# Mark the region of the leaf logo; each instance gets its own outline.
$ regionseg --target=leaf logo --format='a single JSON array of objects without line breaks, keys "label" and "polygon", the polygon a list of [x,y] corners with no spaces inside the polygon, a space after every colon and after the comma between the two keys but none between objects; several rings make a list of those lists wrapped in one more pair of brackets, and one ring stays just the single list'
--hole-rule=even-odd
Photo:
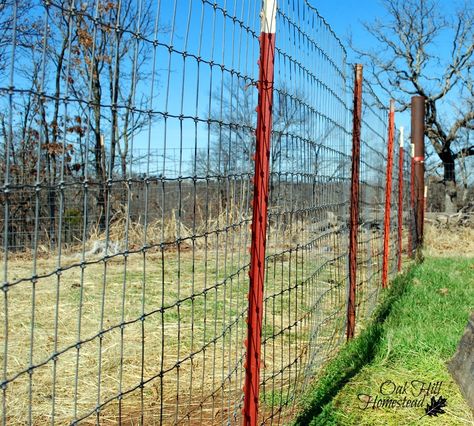
[{"label": "leaf logo", "polygon": [[423,417],[427,415],[436,417],[440,414],[444,414],[446,412],[442,409],[447,405],[447,399],[442,397],[441,394],[437,400],[433,395],[431,398],[431,402],[427,405],[425,409],[425,413]]}]

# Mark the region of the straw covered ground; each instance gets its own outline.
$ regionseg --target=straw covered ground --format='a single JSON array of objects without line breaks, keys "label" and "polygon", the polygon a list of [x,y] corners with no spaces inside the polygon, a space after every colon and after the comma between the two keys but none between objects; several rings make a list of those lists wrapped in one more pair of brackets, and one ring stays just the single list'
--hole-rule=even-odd
[{"label": "straw covered ground", "polygon": [[424,253],[428,256],[451,256],[474,257],[474,227],[460,227],[456,226],[452,227],[444,226],[438,226],[427,224],[425,227],[425,246]]},{"label": "straw covered ground", "polygon": [[[133,251],[104,258],[103,254],[92,254],[81,264],[81,256],[71,252],[63,253],[59,263],[57,253],[39,255],[35,263],[31,255],[9,256],[7,264],[8,291],[4,291],[0,314],[0,340],[5,344],[0,350],[0,362],[7,385],[4,390],[2,414],[9,424],[43,424],[54,419],[56,424],[68,424],[76,419],[85,423],[115,424],[120,416],[125,425],[143,421],[147,424],[185,422],[190,424],[239,423],[242,398],[244,343],[246,328],[248,277],[248,254],[244,240],[231,242],[222,235],[220,243],[210,241],[204,246],[183,245],[180,249],[170,247]],[[307,381],[313,372],[331,356],[343,340],[344,333],[346,285],[346,263],[340,255],[343,235],[330,231],[326,236],[299,246],[290,241],[270,246],[265,293],[263,393],[264,413],[270,415],[277,405],[280,410],[291,403],[292,397]]]}]

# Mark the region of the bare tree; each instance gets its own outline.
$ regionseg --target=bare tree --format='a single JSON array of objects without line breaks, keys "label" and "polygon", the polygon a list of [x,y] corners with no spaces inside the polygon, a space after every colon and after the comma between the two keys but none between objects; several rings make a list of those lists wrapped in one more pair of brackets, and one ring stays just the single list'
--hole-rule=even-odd
[{"label": "bare tree", "polygon": [[473,149],[471,143],[471,131],[468,129],[464,129],[462,133],[463,139],[462,143],[464,146],[460,151],[461,155],[458,156],[459,173],[461,177],[462,191],[462,205],[465,206],[468,202],[469,192],[469,188],[472,183],[474,172],[473,162],[474,158],[469,158],[468,153],[469,148]]},{"label": "bare tree", "polygon": [[[24,92],[15,93],[13,108],[13,137],[9,137],[5,111],[0,113],[0,150],[6,151],[7,143],[13,169],[10,174],[12,181],[21,184],[33,184],[36,178],[36,171],[40,166],[39,179],[46,183],[47,199],[41,201],[42,216],[49,218],[49,235],[51,246],[54,246],[58,212],[57,187],[62,173],[69,179],[85,177],[85,164],[90,164],[90,175],[97,182],[97,213],[100,218],[100,225],[104,229],[108,195],[107,179],[113,176],[117,150],[120,157],[122,175],[126,175],[130,138],[152,119],[145,111],[149,99],[137,85],[150,74],[147,66],[153,46],[149,41],[155,30],[151,2],[140,9],[137,2],[131,0],[113,1],[83,2],[79,9],[74,9],[74,1],[59,0],[50,6],[38,0],[0,0],[0,77],[8,72],[13,41],[15,45],[16,74],[20,76],[15,79],[18,88],[24,87]],[[87,150],[85,135],[92,137],[92,146]],[[69,101],[66,115],[65,96],[75,99]],[[17,204],[26,212],[26,207],[20,200]],[[0,176],[5,172],[3,163],[0,167]],[[85,99],[90,90],[90,102]],[[133,36],[139,32],[142,38]],[[34,207],[30,200],[29,208]]]},{"label": "bare tree", "polygon": [[91,96],[91,109],[83,105],[82,116],[89,116],[88,122],[94,142],[94,150],[93,160],[96,178],[100,184],[98,194],[98,205],[100,212],[100,228],[105,228],[105,212],[107,208],[108,191],[107,180],[114,175],[117,152],[120,157],[121,174],[124,179],[127,172],[127,164],[129,152],[129,139],[149,122],[151,116],[143,112],[147,108],[148,98],[141,92],[137,93],[137,84],[147,76],[146,63],[150,56],[152,44],[133,35],[139,34],[144,38],[153,38],[154,29],[150,2],[142,10],[135,1],[127,0],[122,2],[110,1],[99,1],[96,10],[94,5],[83,4],[81,11],[74,18],[74,42],[71,47],[74,58],[74,68],[71,73],[71,88],[78,98],[90,90]]},{"label": "bare tree", "polygon": [[8,66],[10,60],[9,56],[13,41],[13,36],[15,33],[15,49],[31,49],[37,41],[40,31],[37,17],[31,13],[32,6],[30,1],[24,0],[0,0],[0,76],[4,73]]},{"label": "bare tree", "polygon": [[[445,210],[453,212],[457,209],[456,161],[467,156],[474,155],[474,146],[462,147],[459,143],[461,130],[474,128],[474,111],[473,107],[474,92],[472,83],[474,60],[474,13],[472,4],[468,3],[450,17],[446,17],[435,0],[383,0],[388,15],[387,19],[364,24],[365,28],[378,42],[379,48],[369,51],[353,47],[354,51],[366,62],[372,79],[380,88],[396,100],[402,112],[410,107],[410,96],[418,95],[426,97],[426,128],[425,133],[443,164],[443,182],[445,189]],[[463,105],[462,110],[454,111],[450,104],[454,99],[457,105]],[[449,40],[450,51],[440,49],[440,44]]]},{"label": "bare tree", "polygon": [[[207,149],[199,149],[196,156],[196,173],[201,175],[220,176],[248,173],[251,158],[255,151],[255,132],[257,115],[255,111],[257,100],[257,95],[254,87],[241,80],[237,82],[229,79],[224,82],[222,91],[213,92],[213,104],[218,106],[212,111],[211,117],[213,121],[211,132],[213,136]],[[305,122],[305,118],[308,114],[303,105],[305,100],[299,95],[291,96],[283,85],[274,95],[273,118],[273,136],[271,148],[271,159],[272,165],[283,160],[288,153],[285,144],[286,137],[291,130]]]},{"label": "bare tree", "polygon": [[[297,193],[302,197],[311,193],[313,197],[319,197],[324,190],[324,184],[318,181],[315,177],[324,175],[324,181],[335,183],[342,177],[348,159],[342,156],[335,164],[333,156],[328,156],[324,148],[333,147],[342,137],[341,130],[332,121],[321,122],[305,95],[282,82],[275,86],[272,113],[272,136],[270,156],[271,171],[270,178],[270,195],[269,204],[274,207],[277,200],[287,197],[287,189],[302,176],[298,173],[307,173],[305,185],[298,185]],[[231,177],[233,181],[249,182],[249,175],[254,173],[254,165],[252,158],[255,152],[255,140],[257,93],[255,87],[241,80],[226,79],[221,89],[214,92],[212,98],[213,108],[211,115],[210,136],[207,147],[199,149],[194,158],[192,173],[220,182]],[[226,185],[217,185],[220,190],[219,196],[223,209],[227,202]],[[312,186],[312,190],[307,193],[303,192]],[[308,181],[311,174],[313,182]]]}]

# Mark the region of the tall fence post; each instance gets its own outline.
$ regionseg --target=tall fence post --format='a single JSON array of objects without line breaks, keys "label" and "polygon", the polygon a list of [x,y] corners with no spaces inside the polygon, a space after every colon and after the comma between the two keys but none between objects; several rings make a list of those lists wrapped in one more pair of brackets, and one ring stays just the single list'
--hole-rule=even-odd
[{"label": "tall fence post", "polygon": [[399,141],[399,153],[398,176],[398,254],[397,269],[399,273],[402,268],[402,261],[403,239],[403,177],[404,155],[404,128],[400,126]]},{"label": "tall fence post", "polygon": [[394,120],[394,102],[393,98],[390,102],[389,118],[388,125],[388,151],[387,160],[386,179],[385,200],[384,223],[384,235],[383,254],[382,277],[382,287],[386,288],[388,283],[389,251],[390,223],[391,203],[392,181],[393,159]]},{"label": "tall fence post", "polygon": [[409,207],[410,205],[409,214],[409,222],[408,245],[408,254],[410,258],[413,258],[414,248],[415,240],[414,242],[415,222],[415,215],[414,211],[415,205],[415,201],[414,168],[414,148],[413,139],[410,142],[410,200]]},{"label": "tall fence post", "polygon": [[347,310],[347,339],[353,338],[355,331],[355,323],[356,311],[355,313],[356,293],[357,265],[357,245],[359,214],[359,180],[360,158],[361,125],[362,117],[362,96],[363,66],[356,63],[354,71],[353,120],[352,147],[351,188],[350,211],[349,246],[349,286]]},{"label": "tall fence post", "polygon": [[413,96],[411,102],[411,135],[414,146],[414,155],[413,159],[414,167],[414,190],[415,212],[415,248],[418,260],[421,254],[420,250],[423,242],[424,198],[424,137],[425,99],[423,96]]},{"label": "tall fence post", "polygon": [[263,290],[265,267],[265,253],[267,221],[270,153],[270,143],[271,137],[275,43],[276,15],[277,0],[265,0],[261,14],[261,24],[260,47],[257,119],[255,165],[253,207],[251,254],[249,275],[250,279],[248,296],[249,304],[248,309],[247,328],[244,397],[243,424],[247,426],[256,426],[258,418],[258,409],[261,355],[261,335],[263,311]]}]

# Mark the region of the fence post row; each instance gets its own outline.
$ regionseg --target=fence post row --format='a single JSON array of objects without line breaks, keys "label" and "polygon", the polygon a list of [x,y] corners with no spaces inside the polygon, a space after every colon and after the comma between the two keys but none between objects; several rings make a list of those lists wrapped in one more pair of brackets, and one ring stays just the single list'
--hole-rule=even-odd
[{"label": "fence post row", "polygon": [[382,287],[386,288],[388,284],[389,250],[391,201],[392,183],[393,155],[394,124],[394,101],[393,98],[390,102],[389,118],[388,125],[388,147],[386,179],[385,200],[384,223],[384,240],[382,274]]},{"label": "fence post row", "polygon": [[361,126],[362,114],[362,96],[363,66],[356,63],[354,71],[353,120],[352,147],[351,184],[350,205],[350,218],[349,241],[349,286],[347,310],[347,339],[353,338],[355,331],[355,320],[357,265],[357,244],[359,213],[359,181],[360,159]]},{"label": "fence post row", "polygon": [[402,261],[403,239],[403,182],[404,152],[404,128],[400,126],[399,141],[399,149],[398,190],[398,254],[397,269],[399,273],[402,268]]},{"label": "fence post row", "polygon": [[261,336],[263,309],[263,290],[265,267],[265,252],[268,202],[270,147],[272,116],[274,65],[276,17],[277,0],[264,0],[261,21],[259,72],[256,141],[253,206],[251,254],[249,276],[249,302],[247,324],[247,329],[244,396],[243,425],[253,426],[257,425],[261,356]]},{"label": "fence post row", "polygon": [[[27,1],[4,1],[11,47],[9,91],[0,90],[9,123],[0,141],[4,159],[0,167],[0,230],[3,271],[0,295],[3,299],[3,332],[0,424],[23,418],[31,425],[49,417],[52,423],[102,423],[110,419],[137,423],[242,424],[246,426],[291,421],[301,397],[344,338],[352,339],[363,320],[369,319],[379,299],[381,248],[383,244],[383,287],[388,286],[390,248],[395,261],[395,222],[390,233],[392,182],[394,141],[394,101],[387,119],[386,108],[370,107],[378,102],[377,94],[364,81],[362,64],[354,65],[353,100],[348,99],[345,45],[307,0],[277,9],[278,0],[234,3],[223,10],[219,2],[203,1],[198,11],[192,1],[175,1],[173,7],[152,6],[142,11],[141,2],[123,1],[131,8],[127,18],[116,11],[116,36],[104,39],[112,20],[90,2],[83,2],[80,14],[58,2],[39,2],[34,15],[45,24],[35,29],[43,47],[31,64],[31,49],[19,48],[16,31],[26,24]],[[419,253],[423,238],[424,98],[414,97],[412,112],[412,164],[403,170],[403,130],[400,135],[398,230],[398,270],[402,263],[403,186],[410,190],[410,254]],[[258,70],[247,63],[256,61],[255,6],[261,9]],[[56,67],[48,50],[62,49],[64,66]],[[249,185],[248,151],[255,148],[253,178]],[[273,119],[278,146],[270,168]],[[257,93],[246,90],[255,77],[258,91],[256,114],[252,111]],[[109,90],[97,94],[98,83],[111,80]],[[378,219],[385,201],[383,242]],[[51,68],[61,80],[60,88],[45,72]],[[352,112],[352,154],[349,145],[349,108]],[[83,58],[97,46],[93,65]],[[127,101],[117,108],[118,86]],[[36,397],[39,386],[49,397],[42,402]],[[412,166],[410,188],[402,178]],[[248,128],[256,121],[255,137],[248,138]],[[349,166],[351,175],[350,202],[347,196]],[[128,43],[133,55],[120,55]],[[248,294],[243,289],[247,283],[242,271],[248,271]],[[276,21],[282,44],[276,45]],[[385,197],[380,180],[387,177]],[[29,120],[15,113],[28,110]],[[251,211],[251,229],[245,229]]]},{"label": "fence post row", "polygon": [[423,241],[424,198],[425,196],[424,192],[425,188],[424,181],[424,129],[425,107],[425,98],[422,96],[413,96],[411,102],[412,111],[411,112],[411,135],[414,146],[413,169],[414,167],[414,190],[415,212],[415,242],[414,247],[416,251],[417,257],[420,256],[420,251]]}]

